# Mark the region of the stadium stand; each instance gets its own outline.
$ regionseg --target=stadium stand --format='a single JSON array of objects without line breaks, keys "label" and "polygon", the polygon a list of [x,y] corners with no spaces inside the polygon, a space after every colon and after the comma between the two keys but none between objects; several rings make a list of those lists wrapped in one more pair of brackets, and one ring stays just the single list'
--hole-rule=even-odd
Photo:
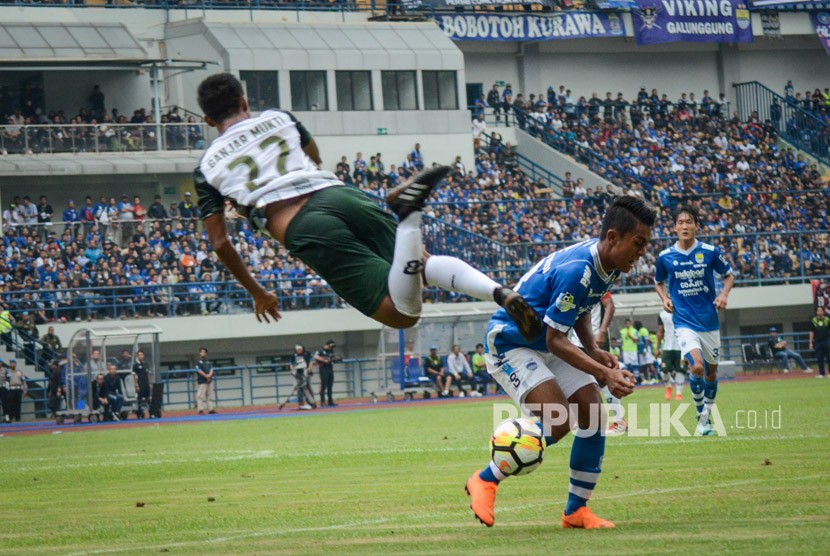
[{"label": "stadium stand", "polygon": [[[828,186],[818,169],[793,151],[777,146],[777,127],[753,114],[745,121],[726,115],[728,105],[704,92],[699,103],[692,92],[673,102],[656,90],[641,89],[629,102],[623,95],[575,99],[567,89],[549,87],[546,93],[512,106],[512,122],[594,169],[606,182],[587,184],[580,179],[531,176],[517,163],[517,148],[490,135],[476,155],[475,168],[466,168],[458,159],[454,176],[434,194],[426,232],[428,246],[435,253],[454,251],[508,282],[517,278],[523,268],[548,251],[597,234],[604,206],[620,190],[647,198],[657,205],[661,215],[655,234],[659,238],[672,236],[671,210],[681,203],[696,202],[707,216],[702,229],[726,252],[739,272],[739,282],[780,282],[828,274],[827,223]],[[14,312],[39,310],[44,321],[223,312],[247,308],[247,298],[217,263],[212,263],[208,246],[193,215],[171,215],[172,219],[135,219],[112,197],[91,206],[92,214],[64,215],[65,231],[26,222],[19,199],[4,214],[4,295]],[[149,115],[137,109],[129,122],[125,116],[82,109],[63,126],[67,116],[60,110],[39,114],[11,113],[0,132],[0,144],[6,151],[43,153],[67,150],[132,150],[158,147]],[[251,230],[229,207],[237,246],[260,277],[281,293],[284,309],[337,305],[331,290],[281,249]],[[334,169],[342,180],[380,199],[415,170],[411,157],[387,168],[377,154],[366,161],[358,157],[350,166],[345,155]],[[200,148],[205,136],[191,115],[186,123],[174,108],[164,115],[163,149]],[[650,288],[654,257],[648,254],[622,286]],[[431,293],[434,300],[444,300],[447,294]],[[658,238],[655,253],[667,242]]]}]

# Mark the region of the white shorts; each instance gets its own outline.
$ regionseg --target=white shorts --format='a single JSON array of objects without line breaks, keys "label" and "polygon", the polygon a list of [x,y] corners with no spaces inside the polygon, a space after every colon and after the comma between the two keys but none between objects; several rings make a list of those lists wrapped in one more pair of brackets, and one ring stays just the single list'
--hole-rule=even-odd
[{"label": "white shorts", "polygon": [[640,365],[638,353],[636,351],[632,352],[622,351],[622,363],[625,364],[627,368],[636,367]]},{"label": "white shorts", "polygon": [[720,331],[714,331],[700,332],[685,328],[676,328],[676,336],[680,345],[681,357],[684,358],[692,351],[697,349],[701,351],[705,362],[712,365],[717,365],[719,360],[720,338]]},{"label": "white shorts", "polygon": [[489,353],[485,354],[485,360],[488,372],[502,387],[517,405],[522,405],[528,393],[541,383],[555,379],[567,399],[585,385],[596,384],[596,379],[591,375],[577,369],[550,353],[537,351],[527,348],[516,348],[506,352],[501,359]]}]

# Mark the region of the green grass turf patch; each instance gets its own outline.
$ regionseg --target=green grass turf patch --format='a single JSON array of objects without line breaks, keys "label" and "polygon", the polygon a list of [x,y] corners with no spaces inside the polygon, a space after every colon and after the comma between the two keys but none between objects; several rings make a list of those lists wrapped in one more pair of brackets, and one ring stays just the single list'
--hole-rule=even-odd
[{"label": "green grass turf patch", "polygon": [[[598,531],[563,530],[558,522],[567,496],[570,438],[546,451],[543,467],[528,476],[508,479],[500,487],[494,528],[488,529],[474,520],[462,487],[470,474],[487,463],[487,439],[492,430],[493,400],[279,418],[148,427],[0,438],[0,554],[278,554],[367,553],[586,554],[688,554],[692,553],[825,554],[830,546],[830,414],[826,406],[828,383],[805,380],[721,384],[718,401],[727,437],[609,437],[602,475],[591,505],[598,515],[616,521],[618,529]],[[662,389],[639,390],[628,400],[639,403],[639,423],[648,423],[648,403],[662,401]],[[763,417],[781,406],[780,428],[763,427]],[[736,414],[739,409],[756,411],[755,429],[746,414]]]}]

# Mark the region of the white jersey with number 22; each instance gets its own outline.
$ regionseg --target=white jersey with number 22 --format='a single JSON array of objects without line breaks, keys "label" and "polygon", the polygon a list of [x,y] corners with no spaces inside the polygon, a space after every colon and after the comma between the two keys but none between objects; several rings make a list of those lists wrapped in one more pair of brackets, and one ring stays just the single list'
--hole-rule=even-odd
[{"label": "white jersey with number 22", "polygon": [[288,112],[277,110],[268,110],[258,116],[243,120],[227,128],[223,134],[212,142],[200,162],[200,168],[207,182],[224,196],[234,199],[238,204],[246,206],[262,206],[268,203],[292,198],[341,183],[333,173],[319,169],[303,150],[297,120]]}]

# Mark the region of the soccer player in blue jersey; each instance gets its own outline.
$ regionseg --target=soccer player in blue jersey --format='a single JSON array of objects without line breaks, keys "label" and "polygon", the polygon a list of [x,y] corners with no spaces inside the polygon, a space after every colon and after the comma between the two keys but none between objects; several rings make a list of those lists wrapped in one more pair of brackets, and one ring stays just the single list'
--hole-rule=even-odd
[{"label": "soccer player in blue jersey", "polygon": [[[616,357],[599,348],[591,327],[591,311],[609,290],[621,272],[627,272],[646,251],[656,216],[654,209],[638,198],[624,196],[615,200],[604,216],[599,239],[588,240],[549,255],[540,261],[522,277],[516,288],[547,325],[533,340],[525,340],[505,312],[500,310],[491,318],[486,337],[485,360],[488,371],[525,413],[541,418],[547,445],[555,443],[570,432],[572,422],[578,425],[570,455],[570,486],[568,500],[561,519],[562,527],[590,528],[615,527],[612,522],[596,517],[586,505],[598,480],[604,453],[606,423],[598,382],[604,383],[616,397],[623,397],[634,391],[634,375],[620,368]],[[466,485],[474,515],[488,527],[494,524],[495,499],[498,485],[505,476],[492,461],[488,466],[472,475]],[[569,340],[568,333],[573,327],[584,348],[580,349]]]},{"label": "soccer player in blue jersey", "polygon": [[[697,432],[702,435],[715,434],[709,422],[709,416],[716,397],[718,384],[717,376],[720,342],[720,332],[718,310],[726,308],[729,293],[735,283],[731,266],[718,248],[713,245],[698,241],[695,237],[700,219],[698,210],[691,206],[681,206],[674,214],[675,231],[678,238],[676,243],[659,254],[655,272],[656,290],[662,301],[664,310],[673,314],[672,319],[682,355],[690,364],[690,385],[698,415]],[[716,296],[714,272],[724,276],[723,292]]]}]

